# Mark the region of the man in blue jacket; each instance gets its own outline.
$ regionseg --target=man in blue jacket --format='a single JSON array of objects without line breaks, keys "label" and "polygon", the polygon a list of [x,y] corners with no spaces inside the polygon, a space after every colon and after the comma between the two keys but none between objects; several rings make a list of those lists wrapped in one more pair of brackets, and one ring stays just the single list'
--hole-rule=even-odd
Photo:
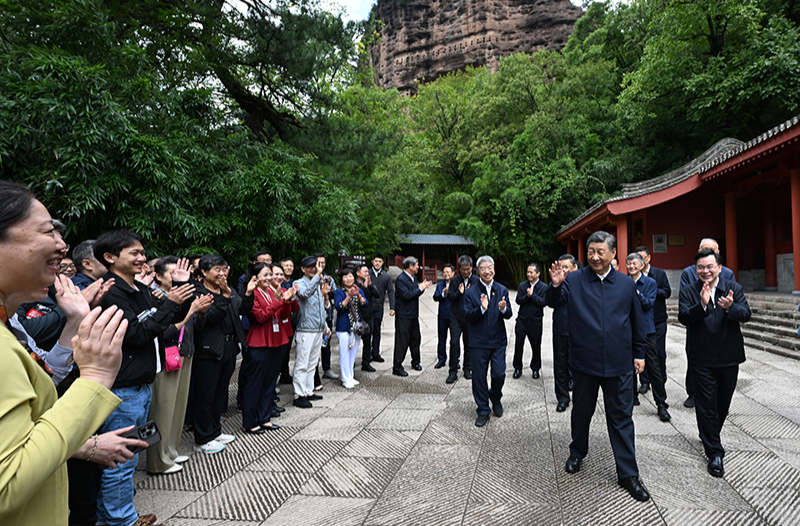
[{"label": "man in blue jacket", "polygon": [[737,382],[739,365],[746,360],[740,324],[750,320],[751,312],[744,295],[742,286],[733,280],[723,279],[721,275],[721,260],[719,254],[712,250],[702,250],[695,257],[698,280],[690,285],[681,287],[679,303],[679,321],[686,326],[686,346],[688,358],[688,367],[692,370],[696,403],[696,418],[699,432],[708,461],[707,470],[712,476],[720,477],[724,476],[723,459],[725,452],[720,440],[720,433],[728,413]]},{"label": "man in blue jacket", "polygon": [[[493,280],[495,274],[494,261],[489,255],[478,258],[477,266],[481,281],[464,293],[464,305],[465,317],[469,324],[470,338],[473,395],[477,405],[477,418],[474,424],[478,427],[486,426],[492,410],[497,417],[503,416],[502,389],[505,379],[507,338],[504,320],[512,318],[512,308],[508,301],[509,297],[507,288]],[[488,386],[487,373],[491,362],[491,390]],[[492,404],[491,412],[489,405],[490,399]]]},{"label": "man in blue jacket", "polygon": [[[649,249],[645,246],[638,246],[634,251],[644,259],[644,267],[641,272],[645,276],[654,279],[657,285],[656,300],[653,307],[653,312],[656,335],[656,348],[663,382],[666,383],[667,378],[666,369],[666,338],[668,317],[666,307],[666,301],[671,295],[671,288],[665,271],[651,265],[651,255]],[[638,393],[645,394],[650,388],[650,367],[647,363],[644,371],[639,377],[641,385]]]},{"label": "man in blue jacket", "polygon": [[[648,343],[646,353],[646,364],[650,369],[652,378],[653,396],[657,406],[657,412],[660,419],[666,423],[672,418],[667,409],[666,393],[656,347],[656,330],[654,320],[654,307],[657,297],[657,284],[655,280],[643,275],[644,260],[640,254],[634,252],[627,256],[626,265],[629,276],[634,280],[645,320]],[[639,404],[635,380],[633,384],[634,392],[634,406]]]},{"label": "man in blue jacket", "polygon": [[422,370],[420,363],[420,352],[421,336],[419,322],[419,297],[432,285],[431,281],[418,282],[416,277],[419,267],[417,258],[408,255],[403,261],[404,270],[395,281],[396,297],[395,342],[394,355],[393,374],[402,377],[409,376],[402,366],[410,346],[412,368],[418,371]]},{"label": "man in blue jacket", "polygon": [[433,298],[439,305],[437,318],[438,332],[438,342],[437,353],[438,361],[434,368],[437,369],[444,367],[447,361],[447,350],[446,346],[448,331],[450,323],[451,306],[451,302],[448,296],[450,283],[455,271],[452,265],[448,264],[443,267],[442,271],[444,280],[436,285]]},{"label": "man in blue jacket", "polygon": [[537,263],[531,263],[527,268],[527,279],[519,284],[518,291],[515,301],[520,306],[515,326],[515,350],[513,360],[514,371],[513,378],[517,379],[521,377],[525,338],[527,337],[531,345],[532,353],[530,364],[533,378],[537,380],[540,376],[541,362],[541,343],[543,328],[543,309],[545,305],[544,292],[548,286],[539,280],[540,268]]},{"label": "man in blue jacket", "polygon": [[[687,367],[685,379],[685,387],[687,394],[687,398],[684,403],[684,407],[691,408],[695,407],[695,400],[693,387],[694,383],[692,375],[692,369]],[[698,278],[695,265],[690,265],[682,271],[680,283],[680,290],[697,282]],[[698,253],[704,250],[711,250],[717,254],[720,252],[718,243],[713,238],[705,238],[701,240],[698,250]],[[726,281],[735,281],[735,277],[732,270],[720,264],[720,270],[719,277]],[[688,357],[688,342],[686,349]]]},{"label": "man in blue jacket", "polygon": [[643,315],[634,282],[612,268],[611,261],[616,257],[616,238],[607,232],[597,231],[587,238],[587,255],[589,266],[579,271],[568,274],[555,262],[551,268],[552,283],[544,294],[548,305],[555,308],[566,303],[568,307],[570,336],[570,367],[574,377],[573,408],[571,416],[572,438],[569,457],[564,468],[569,473],[578,473],[582,460],[588,453],[589,427],[596,405],[598,389],[603,389],[606,418],[609,435],[615,458],[618,481],[635,499],[642,501],[649,500],[649,494],[639,479],[634,442],[634,424],[632,419],[634,374],[643,370],[647,343]]}]

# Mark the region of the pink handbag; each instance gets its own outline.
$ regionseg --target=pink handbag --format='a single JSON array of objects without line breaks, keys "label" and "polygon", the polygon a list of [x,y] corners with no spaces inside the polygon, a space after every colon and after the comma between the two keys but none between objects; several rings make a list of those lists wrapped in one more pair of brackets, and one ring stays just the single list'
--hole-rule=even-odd
[{"label": "pink handbag", "polygon": [[182,362],[180,352],[180,344],[182,343],[185,327],[182,327],[180,332],[178,345],[165,347],[165,370],[168,372],[176,371],[182,367]]}]

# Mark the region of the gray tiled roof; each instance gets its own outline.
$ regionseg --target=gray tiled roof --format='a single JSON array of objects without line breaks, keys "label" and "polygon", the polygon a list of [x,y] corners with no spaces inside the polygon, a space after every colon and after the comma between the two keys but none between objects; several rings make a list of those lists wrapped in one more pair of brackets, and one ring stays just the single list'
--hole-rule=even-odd
[{"label": "gray tiled roof", "polygon": [[398,234],[400,244],[419,245],[448,245],[469,246],[473,246],[474,244],[472,240],[463,236],[453,235],[437,235],[415,234]]},{"label": "gray tiled roof", "polygon": [[557,232],[556,236],[569,229],[606,204],[638,197],[663,190],[680,183],[696,174],[706,172],[718,165],[770,138],[800,123],[800,115],[795,117],[764,133],[746,143],[736,139],[728,138],[720,140],[702,154],[688,163],[677,169],[657,177],[641,182],[621,185],[622,194],[598,202]]}]

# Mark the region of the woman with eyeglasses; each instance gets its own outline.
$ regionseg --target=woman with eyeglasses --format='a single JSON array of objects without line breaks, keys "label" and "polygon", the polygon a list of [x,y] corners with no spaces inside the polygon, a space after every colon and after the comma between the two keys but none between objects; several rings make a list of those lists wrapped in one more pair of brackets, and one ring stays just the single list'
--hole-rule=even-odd
[{"label": "woman with eyeglasses", "polygon": [[77,270],[75,264],[71,258],[66,257],[62,259],[62,260],[59,266],[59,274],[71,279],[77,274]]},{"label": "woman with eyeglasses", "polygon": [[[82,374],[58,400],[54,382],[47,370],[32,358],[21,341],[22,331],[12,330],[8,316],[16,311],[21,303],[43,298],[56,279],[66,246],[47,210],[26,187],[0,180],[0,322],[0,460],[0,525],[46,525],[66,526],[68,522],[68,490],[66,460],[80,451],[81,457],[91,461],[104,447],[93,434],[121,402],[110,390],[121,364],[121,345],[127,326],[120,310],[111,307],[102,313],[100,307],[90,310],[87,300],[65,278],[56,285],[60,297],[65,298],[64,307],[83,320],[75,327],[67,326],[62,338],[72,345],[74,361]],[[109,455],[109,463],[125,462],[132,454],[126,457],[120,453]]]}]

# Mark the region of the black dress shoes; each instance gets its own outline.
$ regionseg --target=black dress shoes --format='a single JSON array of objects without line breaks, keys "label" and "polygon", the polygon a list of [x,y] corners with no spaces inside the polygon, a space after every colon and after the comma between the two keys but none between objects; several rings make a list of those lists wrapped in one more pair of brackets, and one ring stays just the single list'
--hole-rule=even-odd
[{"label": "black dress shoes", "polygon": [[535,380],[536,379],[540,378],[540,373],[538,369],[534,369],[532,372],[532,376]]},{"label": "black dress shoes", "polygon": [[694,408],[695,406],[695,400],[693,395],[689,395],[691,396],[688,396],[683,405],[687,408]]},{"label": "black dress shoes", "polygon": [[457,371],[451,371],[448,376],[445,383],[450,384],[456,382],[458,375]]},{"label": "black dress shoes", "polygon": [[667,406],[664,404],[660,404],[657,409],[658,415],[661,421],[665,422],[669,422],[671,420],[671,416],[667,409]]},{"label": "black dress shoes", "polygon": [[499,401],[492,403],[493,411],[493,412],[496,417],[502,417],[504,410],[502,403]]},{"label": "black dress shoes", "polygon": [[313,394],[307,397],[309,401],[321,400],[323,399],[323,395]]},{"label": "black dress shoes", "polygon": [[724,469],[723,464],[722,457],[716,456],[709,459],[707,469],[710,474],[715,477],[724,477]]},{"label": "black dress shoes", "polygon": [[565,412],[568,406],[569,406],[569,402],[559,402],[556,408],[556,411],[559,412]]},{"label": "black dress shoes", "polygon": [[361,369],[363,371],[370,372],[374,372],[377,370],[368,363],[366,364],[362,364]]},{"label": "black dress shoes", "polygon": [[643,382],[640,386],[638,390],[639,393],[642,394],[646,394],[649,390],[649,383],[645,383]]},{"label": "black dress shoes", "polygon": [[412,365],[412,369],[417,371],[421,371],[422,369],[421,365],[419,364],[415,364],[417,365]]},{"label": "black dress shoes", "polygon": [[274,408],[274,411],[281,413],[285,412],[287,410],[283,407],[281,407],[276,405]]},{"label": "black dress shoes", "polygon": [[392,374],[398,376],[402,377],[406,377],[409,375],[408,374],[405,370],[401,369],[399,370],[393,370]]},{"label": "black dress shoes", "polygon": [[478,427],[482,427],[486,425],[490,418],[490,416],[488,415],[479,415],[476,420],[475,422],[475,426]]},{"label": "black dress shoes", "polygon": [[565,466],[565,470],[567,473],[574,474],[580,471],[582,459],[574,457],[575,456],[570,455],[566,462]]},{"label": "black dress shoes", "polygon": [[518,379],[520,378],[522,374],[522,370],[518,368],[515,368],[512,376],[513,376],[514,379]]},{"label": "black dress shoes", "polygon": [[281,413],[276,410],[272,409],[274,410],[271,413],[271,418],[276,418],[281,416]]},{"label": "black dress shoes", "polygon": [[445,366],[447,364],[444,362],[438,362],[434,367],[434,369],[439,369]]},{"label": "black dress shoes", "polygon": [[463,374],[465,379],[472,379],[472,373],[471,369],[465,369]]},{"label": "black dress shoes", "polygon": [[381,363],[385,362],[385,359],[381,356],[379,354],[377,355],[373,355],[371,361]]},{"label": "black dress shoes", "polygon": [[619,485],[628,491],[633,498],[639,501],[649,501],[650,495],[638,478],[638,476],[632,476],[619,481]]},{"label": "black dress shoes", "polygon": [[262,424],[261,426],[262,430],[267,431],[272,431],[280,429],[280,426],[276,424],[272,423],[268,424],[270,425]]},{"label": "black dress shoes", "polygon": [[259,426],[259,428],[255,430],[252,430],[248,428],[244,428],[245,433],[253,435],[260,435],[265,433],[266,432],[264,428]]},{"label": "black dress shoes", "polygon": [[299,397],[294,400],[293,405],[297,407],[304,408],[309,408],[313,407],[307,397]]}]

